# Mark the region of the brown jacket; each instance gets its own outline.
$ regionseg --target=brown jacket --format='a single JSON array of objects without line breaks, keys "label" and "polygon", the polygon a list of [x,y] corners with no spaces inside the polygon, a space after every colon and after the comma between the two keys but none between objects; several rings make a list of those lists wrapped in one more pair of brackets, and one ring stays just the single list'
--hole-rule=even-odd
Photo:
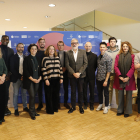
[{"label": "brown jacket", "polygon": [[68,77],[70,78],[74,78],[73,73],[79,72],[80,74],[81,72],[80,78],[82,78],[86,77],[86,71],[85,71],[87,67],[88,63],[86,52],[85,50],[79,49],[78,50],[77,60],[76,63],[73,55],[73,51],[71,50],[70,50],[66,52],[65,65],[68,71]]}]

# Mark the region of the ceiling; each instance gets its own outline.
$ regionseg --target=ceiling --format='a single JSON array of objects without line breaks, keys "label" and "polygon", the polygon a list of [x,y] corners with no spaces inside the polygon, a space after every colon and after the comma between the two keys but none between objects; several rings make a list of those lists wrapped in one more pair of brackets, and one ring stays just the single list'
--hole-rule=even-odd
[{"label": "ceiling", "polygon": [[[89,12],[96,10],[109,13],[128,18],[140,21],[140,7],[139,9],[140,4],[140,0],[88,0],[0,0],[0,35],[5,34],[5,31],[44,31],[48,30],[53,27],[77,17]],[[49,7],[48,5],[52,3],[56,5],[55,7]],[[5,21],[6,18],[10,19],[10,21]],[[47,18],[45,17],[46,15],[51,17]],[[24,27],[28,27],[26,29],[22,28]],[[5,2],[1,4],[1,1]]]}]

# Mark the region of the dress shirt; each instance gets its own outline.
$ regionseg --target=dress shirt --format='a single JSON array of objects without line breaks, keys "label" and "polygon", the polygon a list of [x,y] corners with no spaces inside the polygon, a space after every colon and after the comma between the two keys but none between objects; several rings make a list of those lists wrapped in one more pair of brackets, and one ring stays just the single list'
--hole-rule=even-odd
[{"label": "dress shirt", "polygon": [[75,53],[73,49],[72,49],[75,62],[77,61],[78,49],[77,50]]},{"label": "dress shirt", "polygon": [[23,59],[23,55],[24,54],[20,55],[17,53],[20,59],[19,68],[19,72],[22,76],[23,74],[23,61],[24,57]]}]

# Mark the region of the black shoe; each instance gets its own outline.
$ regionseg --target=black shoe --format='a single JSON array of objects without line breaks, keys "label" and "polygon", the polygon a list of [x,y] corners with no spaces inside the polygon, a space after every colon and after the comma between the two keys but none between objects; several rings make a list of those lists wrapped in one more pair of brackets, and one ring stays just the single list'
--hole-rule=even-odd
[{"label": "black shoe", "polygon": [[86,110],[87,109],[87,105],[84,104],[84,109]]},{"label": "black shoe", "polygon": [[80,108],[79,109],[81,114],[84,114],[84,111],[82,107]]},{"label": "black shoe", "polygon": [[36,113],[35,116],[40,116],[40,114]]},{"label": "black shoe", "polygon": [[59,103],[58,105],[58,109],[61,109],[61,107]]},{"label": "black shoe", "polygon": [[2,122],[5,122],[5,119],[3,119]]},{"label": "black shoe", "polygon": [[37,109],[37,111],[40,111],[43,107],[42,103],[41,105],[40,103]]},{"label": "black shoe", "polygon": [[29,111],[28,107],[24,107],[26,108],[23,108],[23,111],[29,112]]},{"label": "black shoe", "polygon": [[129,117],[129,114],[124,114],[125,119],[126,118]]},{"label": "black shoe", "polygon": [[54,112],[58,112],[58,110],[54,110]]},{"label": "black shoe", "polygon": [[15,116],[19,116],[19,114],[18,109],[14,111],[16,112],[15,113],[14,112]]},{"label": "black shoe", "polygon": [[2,121],[0,121],[0,125],[2,125]]},{"label": "black shoe", "polygon": [[70,106],[66,103],[64,103],[64,107],[67,107],[65,108],[70,109]]},{"label": "black shoe", "polygon": [[6,111],[5,112],[4,116],[7,116],[8,115]]},{"label": "black shoe", "polygon": [[30,118],[33,120],[37,119],[36,118],[35,116]]},{"label": "black shoe", "polygon": [[119,116],[125,113],[123,112],[121,113],[117,113],[117,116]]},{"label": "black shoe", "polygon": [[70,113],[71,113],[75,110],[77,109],[73,108],[69,108],[71,109],[67,112]]},{"label": "black shoe", "polygon": [[7,108],[6,109],[6,113],[7,115],[11,115],[11,111]]},{"label": "black shoe", "polygon": [[94,106],[92,105],[90,105],[90,110],[93,111],[94,110]]}]

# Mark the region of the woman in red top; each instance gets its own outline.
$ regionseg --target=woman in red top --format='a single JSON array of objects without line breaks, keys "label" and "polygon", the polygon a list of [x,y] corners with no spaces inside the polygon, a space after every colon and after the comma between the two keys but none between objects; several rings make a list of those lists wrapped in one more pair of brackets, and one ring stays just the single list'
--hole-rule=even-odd
[{"label": "woman in red top", "polygon": [[[118,97],[118,103],[117,116],[124,114],[124,117],[129,117],[129,113],[130,115],[132,112],[132,91],[137,89],[136,88],[136,87],[134,75],[135,68],[134,67],[134,57],[135,57],[132,51],[132,47],[130,43],[126,41],[124,42],[122,42],[120,51],[118,55],[116,57],[114,66],[115,74],[115,78],[114,82],[113,87],[114,88],[119,90]],[[124,111],[124,108],[124,90],[126,90],[126,107]]]}]

